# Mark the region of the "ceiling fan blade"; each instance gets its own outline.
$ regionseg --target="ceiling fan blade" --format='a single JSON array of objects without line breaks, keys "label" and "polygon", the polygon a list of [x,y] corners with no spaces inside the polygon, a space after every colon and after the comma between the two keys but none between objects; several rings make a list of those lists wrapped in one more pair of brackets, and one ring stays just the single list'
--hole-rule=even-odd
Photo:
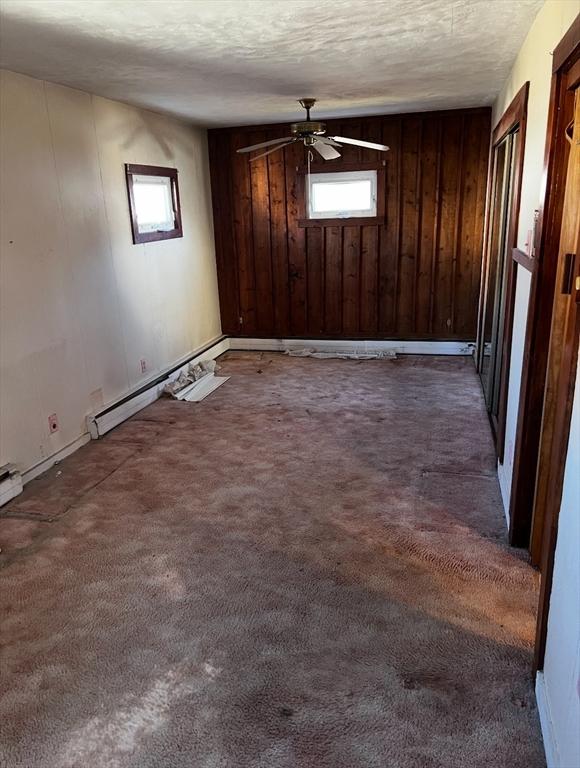
[{"label": "ceiling fan blade", "polygon": [[267,150],[267,151],[255,156],[250,158],[250,162],[253,162],[258,159],[266,156],[284,147],[294,143],[298,140],[297,139],[293,139],[282,144],[279,144],[271,149]]},{"label": "ceiling fan blade", "polygon": [[371,149],[382,151],[388,151],[389,147],[385,145],[377,143],[337,136],[329,137],[333,140],[342,144],[349,144],[366,148]]},{"label": "ceiling fan blade", "polygon": [[287,142],[293,139],[293,137],[285,137],[281,138],[275,139],[238,149],[237,152],[240,153],[245,153],[260,149],[284,142]]},{"label": "ceiling fan blade", "polygon": [[336,149],[328,144],[317,140],[315,144],[313,145],[315,150],[326,160],[331,160],[340,157],[340,153],[336,151]]},{"label": "ceiling fan blade", "polygon": [[342,146],[333,139],[329,137],[325,136],[316,136],[316,140],[317,142],[321,142],[330,146],[336,147],[340,147]]}]

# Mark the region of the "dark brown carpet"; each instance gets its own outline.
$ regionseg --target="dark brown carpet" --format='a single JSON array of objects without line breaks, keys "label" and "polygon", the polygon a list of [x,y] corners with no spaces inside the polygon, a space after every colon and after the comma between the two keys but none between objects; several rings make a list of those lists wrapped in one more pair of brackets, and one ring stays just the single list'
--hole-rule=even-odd
[{"label": "dark brown carpet", "polygon": [[233,378],[201,404],[159,401],[97,443],[92,443],[35,482],[0,514],[2,630],[1,765],[11,768],[537,768],[545,764],[530,674],[537,578],[520,554],[508,548],[488,426],[477,379],[469,359],[408,357],[392,361],[352,362],[289,358],[274,354],[230,353],[222,359],[223,372]]}]

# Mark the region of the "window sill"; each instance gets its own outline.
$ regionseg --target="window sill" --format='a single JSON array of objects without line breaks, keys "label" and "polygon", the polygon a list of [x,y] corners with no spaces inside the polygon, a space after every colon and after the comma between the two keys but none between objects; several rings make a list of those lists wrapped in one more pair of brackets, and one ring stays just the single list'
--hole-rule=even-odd
[{"label": "window sill", "polygon": [[298,226],[303,228],[310,227],[331,227],[362,226],[367,226],[372,225],[379,226],[385,224],[385,217],[352,217],[309,219],[298,219]]},{"label": "window sill", "polygon": [[161,241],[183,237],[182,228],[165,231],[159,231],[143,233],[134,233],[133,238],[133,244],[140,244]]}]

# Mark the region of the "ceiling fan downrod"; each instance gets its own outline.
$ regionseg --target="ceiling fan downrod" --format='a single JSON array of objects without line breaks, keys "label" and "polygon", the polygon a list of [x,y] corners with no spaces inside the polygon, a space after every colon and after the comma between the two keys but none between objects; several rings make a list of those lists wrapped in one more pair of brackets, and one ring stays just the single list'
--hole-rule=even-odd
[{"label": "ceiling fan downrod", "polygon": [[305,109],[307,113],[306,120],[310,122],[310,111],[314,106],[317,100],[313,98],[303,98],[299,100],[299,104]]}]

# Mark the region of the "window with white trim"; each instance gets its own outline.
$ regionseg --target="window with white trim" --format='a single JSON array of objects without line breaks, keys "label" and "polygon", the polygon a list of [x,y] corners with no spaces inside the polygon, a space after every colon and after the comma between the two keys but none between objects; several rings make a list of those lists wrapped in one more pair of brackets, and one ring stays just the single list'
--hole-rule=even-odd
[{"label": "window with white trim", "polygon": [[362,171],[313,173],[307,176],[308,215],[309,219],[372,217],[377,216],[377,170]]}]

